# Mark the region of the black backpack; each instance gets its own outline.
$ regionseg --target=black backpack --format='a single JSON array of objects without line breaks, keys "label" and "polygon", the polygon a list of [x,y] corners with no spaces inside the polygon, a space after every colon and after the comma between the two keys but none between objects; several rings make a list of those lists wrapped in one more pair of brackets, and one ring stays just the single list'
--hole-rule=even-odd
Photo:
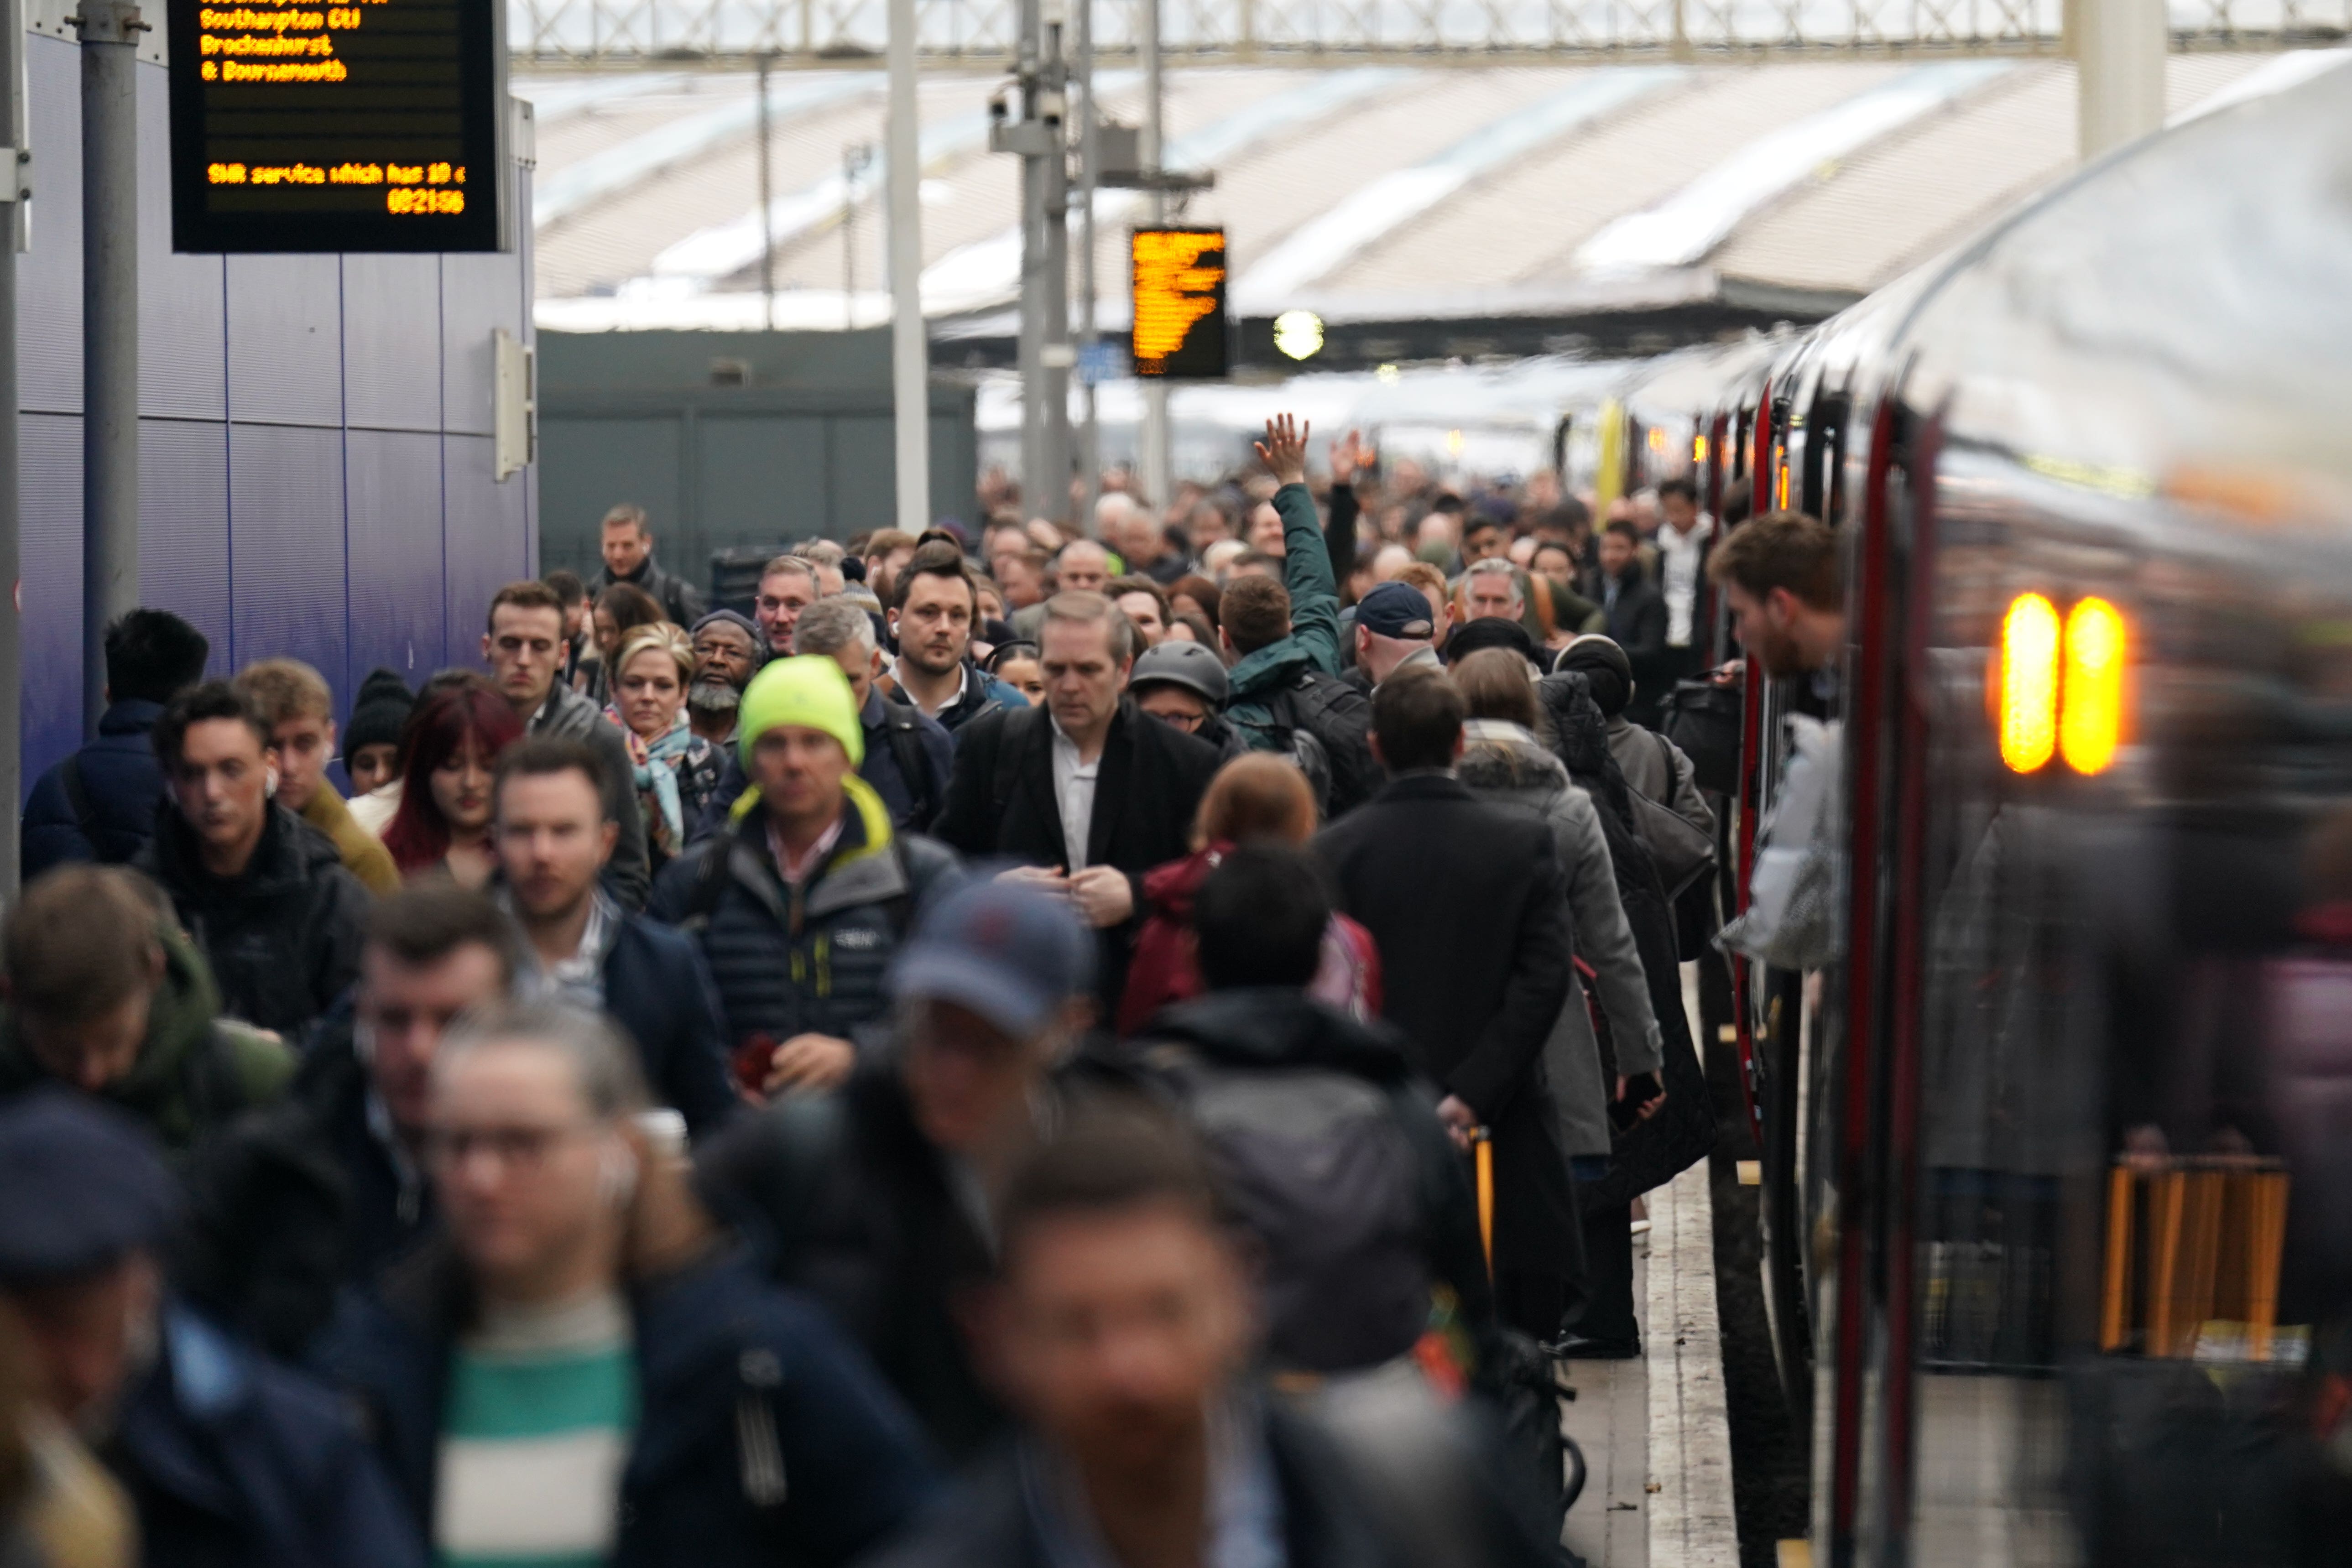
[{"label": "black backpack", "polygon": [[1659,731],[1691,760],[1696,783],[1701,789],[1721,795],[1737,792],[1744,731],[1744,691],[1741,687],[1706,679],[1678,680],[1663,703]]},{"label": "black backpack", "polygon": [[1183,1046],[1153,1047],[1149,1061],[1201,1132],[1234,1212],[1263,1247],[1268,1346],[1278,1365],[1329,1373],[1375,1365],[1407,1352],[1427,1325],[1432,1297],[1420,1215],[1419,1162],[1384,1089],[1356,1076],[1324,1068],[1229,1069],[1209,1063]]},{"label": "black backpack", "polygon": [[899,828],[926,832],[943,806],[921,738],[919,710],[908,703],[884,699],[885,732],[898,772],[910,795],[910,814],[907,820],[893,824]]},{"label": "black backpack", "polygon": [[1318,752],[1327,784],[1318,783],[1318,797],[1328,823],[1369,800],[1379,786],[1382,775],[1370,751],[1370,700],[1349,680],[1316,669],[1302,672],[1293,683],[1264,700],[1270,721],[1245,727],[1244,733],[1255,741],[1263,737],[1265,749],[1290,754],[1314,782],[1317,771],[1308,762]]}]

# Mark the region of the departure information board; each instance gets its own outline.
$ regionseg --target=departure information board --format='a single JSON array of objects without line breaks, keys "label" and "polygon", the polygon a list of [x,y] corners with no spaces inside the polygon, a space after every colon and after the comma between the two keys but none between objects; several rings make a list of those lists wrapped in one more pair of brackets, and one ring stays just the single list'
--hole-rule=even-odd
[{"label": "departure information board", "polygon": [[355,0],[341,5],[296,0],[168,0],[174,249],[188,252],[450,251],[499,249],[502,78],[496,0]]},{"label": "departure information board", "polygon": [[1220,379],[1229,373],[1229,330],[1226,310],[1225,232],[1220,227],[1134,229],[1131,238],[1132,323],[1129,353],[1136,375],[1166,379]]}]

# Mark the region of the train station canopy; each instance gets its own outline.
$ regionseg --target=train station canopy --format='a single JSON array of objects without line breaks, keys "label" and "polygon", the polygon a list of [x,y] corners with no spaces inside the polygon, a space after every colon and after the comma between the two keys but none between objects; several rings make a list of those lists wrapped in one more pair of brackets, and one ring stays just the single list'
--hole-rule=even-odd
[{"label": "train station canopy", "polygon": [[[1783,58],[1755,63],[1409,63],[1185,67],[1167,73],[1168,166],[1215,174],[1214,186],[1182,204],[1180,221],[1223,225],[1245,363],[1283,311],[1310,310],[1324,321],[1330,365],[1518,353],[1645,353],[1773,321],[1816,320],[1941,252],[2076,168],[2074,68],[2060,58]],[[517,73],[514,92],[535,104],[534,255],[539,326],[551,331],[864,327],[887,320],[881,197],[884,78],[862,68],[776,70],[768,90],[764,240],[755,76],[721,68]],[[922,295],[938,363],[1002,364],[1010,352],[1019,282],[1018,159],[987,151],[987,97],[1001,77],[930,68],[921,84]],[[2169,56],[2168,112],[2197,115],[2352,64],[2352,48]],[[1124,331],[1127,231],[1148,214],[1139,194],[1106,189],[1096,197],[1097,322]],[[1115,62],[1097,73],[1102,112],[1130,124],[1140,115],[1139,72]],[[772,246],[772,305],[761,289],[762,246]],[[1083,261],[1073,241],[1070,297],[1081,299]]]}]

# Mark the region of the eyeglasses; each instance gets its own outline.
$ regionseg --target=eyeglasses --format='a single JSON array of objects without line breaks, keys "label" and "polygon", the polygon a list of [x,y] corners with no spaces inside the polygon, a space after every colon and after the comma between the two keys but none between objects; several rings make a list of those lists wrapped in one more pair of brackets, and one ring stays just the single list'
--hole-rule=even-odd
[{"label": "eyeglasses", "polygon": [[477,1152],[489,1154],[504,1169],[514,1171],[534,1170],[543,1165],[557,1144],[594,1131],[587,1122],[548,1126],[515,1126],[479,1128],[438,1127],[428,1131],[423,1142],[425,1160],[436,1167],[453,1170],[463,1167]]}]

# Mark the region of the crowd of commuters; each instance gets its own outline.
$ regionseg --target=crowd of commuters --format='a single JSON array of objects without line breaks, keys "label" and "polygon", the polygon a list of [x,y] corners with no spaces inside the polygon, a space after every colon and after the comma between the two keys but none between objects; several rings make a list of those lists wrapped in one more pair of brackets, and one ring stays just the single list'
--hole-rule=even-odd
[{"label": "crowd of commuters", "polygon": [[[1820,525],[1783,514],[1721,531],[1678,481],[1659,488],[1656,537],[1546,487],[1461,499],[1349,436],[1310,490],[1307,430],[1273,419],[1245,479],[1155,507],[1113,488],[1076,530],[1028,519],[997,485],[982,526],[805,542],[769,562],[748,605],[718,607],[656,562],[646,514],[624,505],[603,520],[601,574],[507,584],[487,605],[479,668],[367,676],[344,711],[317,669],[275,657],[209,679],[205,638],[165,611],[136,610],[108,630],[109,704],[95,740],[37,781],[23,822],[26,886],[0,933],[0,1562],[55,1564],[1055,1563],[1068,1568],[1563,1563],[1556,1358],[1638,1356],[1630,1205],[1706,1144],[1679,973],[1665,817],[1711,841],[1717,807],[1655,721],[1664,688],[1713,662],[1718,587],[1750,653],[1779,672],[1825,661],[1834,570]],[[1472,1196],[1479,1147],[1494,1163],[1491,1216]]]}]

